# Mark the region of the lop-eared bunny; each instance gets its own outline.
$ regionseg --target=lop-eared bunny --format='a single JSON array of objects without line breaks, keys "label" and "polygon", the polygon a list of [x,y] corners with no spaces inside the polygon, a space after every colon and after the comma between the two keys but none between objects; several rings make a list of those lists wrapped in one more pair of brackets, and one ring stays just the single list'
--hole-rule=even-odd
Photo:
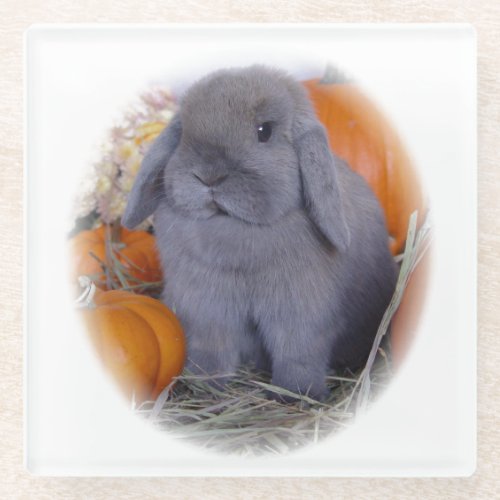
[{"label": "lop-eared bunny", "polygon": [[394,289],[396,270],[388,248],[388,236],[381,208],[365,181],[330,151],[326,135],[301,84],[279,70],[258,66],[241,69],[220,70],[198,81],[186,93],[179,112],[152,145],[146,155],[129,198],[122,223],[131,229],[152,213],[165,279],[162,299],[179,316],[188,340],[188,368],[198,373],[229,374],[242,362],[253,362],[260,368],[271,370],[273,384],[319,399],[325,395],[325,376],[329,367],[359,367],[367,358],[376,330]]}]

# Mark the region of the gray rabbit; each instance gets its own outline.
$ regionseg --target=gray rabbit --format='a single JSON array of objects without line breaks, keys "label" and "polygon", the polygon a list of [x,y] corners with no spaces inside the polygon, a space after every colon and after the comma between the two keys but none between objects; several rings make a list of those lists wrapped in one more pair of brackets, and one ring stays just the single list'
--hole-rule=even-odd
[{"label": "gray rabbit", "polygon": [[365,181],[330,151],[325,133],[301,84],[280,70],[255,65],[247,68],[218,70],[195,83],[183,98],[179,112],[151,146],[135,181],[122,222],[131,229],[153,213],[155,230],[165,278],[162,300],[177,312],[188,340],[188,368],[198,373],[232,374],[240,363],[251,362],[272,373],[272,384],[319,399],[326,395],[325,378],[328,368],[360,367],[367,358],[379,323],[395,287],[396,268],[388,248],[388,236],[381,207]]}]

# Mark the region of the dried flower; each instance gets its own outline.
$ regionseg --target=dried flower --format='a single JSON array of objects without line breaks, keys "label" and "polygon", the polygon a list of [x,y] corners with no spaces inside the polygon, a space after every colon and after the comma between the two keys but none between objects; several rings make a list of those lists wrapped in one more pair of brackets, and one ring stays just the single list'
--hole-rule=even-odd
[{"label": "dried flower", "polygon": [[[127,111],[121,123],[116,125],[110,130],[108,138],[101,147],[101,158],[93,165],[91,170],[82,182],[80,191],[75,203],[73,219],[78,219],[86,217],[93,212],[97,213],[98,217],[94,224],[111,223],[122,215],[126,205],[126,201],[143,158],[150,145],[172,118],[176,110],[176,103],[172,95],[168,90],[161,88],[154,88],[140,96],[139,102],[131,109]],[[146,228],[152,222],[148,220],[141,225]]]}]

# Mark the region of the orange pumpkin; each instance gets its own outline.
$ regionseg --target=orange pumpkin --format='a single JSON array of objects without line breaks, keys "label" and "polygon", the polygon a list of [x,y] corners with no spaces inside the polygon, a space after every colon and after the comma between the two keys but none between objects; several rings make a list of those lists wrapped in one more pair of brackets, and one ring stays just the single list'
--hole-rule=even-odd
[{"label": "orange pumpkin", "polygon": [[95,293],[82,312],[93,344],[106,369],[112,374],[127,398],[134,397],[137,402],[156,398],[165,387],[182,371],[185,359],[185,340],[182,328],[176,316],[161,302],[150,297],[119,290],[103,291],[95,288]]},{"label": "orange pumpkin", "polygon": [[[90,276],[104,288],[106,279],[100,261],[113,270],[113,264],[109,262],[110,251],[112,250],[114,255],[123,267],[125,273],[133,278],[147,282],[158,282],[162,280],[162,275],[154,236],[144,231],[130,231],[120,226],[112,244],[110,240],[112,231],[111,226],[101,225],[97,229],[82,231],[71,239],[72,276],[75,280],[78,276],[85,275]],[[95,255],[99,260],[95,259],[91,254]]]},{"label": "orange pumpkin", "polygon": [[371,100],[366,97],[356,85],[349,83],[323,83],[318,78],[303,82],[314,105],[318,118],[327,130],[331,149],[339,156],[348,162],[352,169],[364,177],[376,195],[384,210],[388,229],[391,238],[390,247],[393,254],[397,254],[403,250],[407,232],[409,217],[414,210],[418,208],[420,224],[424,213],[424,200],[417,176],[398,136]]}]

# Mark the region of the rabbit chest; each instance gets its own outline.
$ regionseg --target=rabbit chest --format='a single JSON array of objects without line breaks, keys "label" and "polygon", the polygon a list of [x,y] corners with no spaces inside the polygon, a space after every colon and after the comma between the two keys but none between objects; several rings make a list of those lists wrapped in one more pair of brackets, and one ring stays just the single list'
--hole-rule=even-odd
[{"label": "rabbit chest", "polygon": [[289,325],[305,322],[310,323],[314,317],[321,323],[329,321],[335,315],[338,302],[334,298],[336,286],[336,267],[341,265],[332,247],[324,245],[307,218],[299,211],[290,214],[279,223],[271,226],[253,226],[223,217],[217,219],[196,221],[185,219],[166,210],[160,210],[155,217],[161,230],[157,235],[162,252],[162,261],[165,277],[163,300],[176,311],[183,323],[187,325],[197,317],[203,317],[205,321],[219,324],[223,327],[241,328],[250,323],[261,328],[272,328],[287,329]]}]

